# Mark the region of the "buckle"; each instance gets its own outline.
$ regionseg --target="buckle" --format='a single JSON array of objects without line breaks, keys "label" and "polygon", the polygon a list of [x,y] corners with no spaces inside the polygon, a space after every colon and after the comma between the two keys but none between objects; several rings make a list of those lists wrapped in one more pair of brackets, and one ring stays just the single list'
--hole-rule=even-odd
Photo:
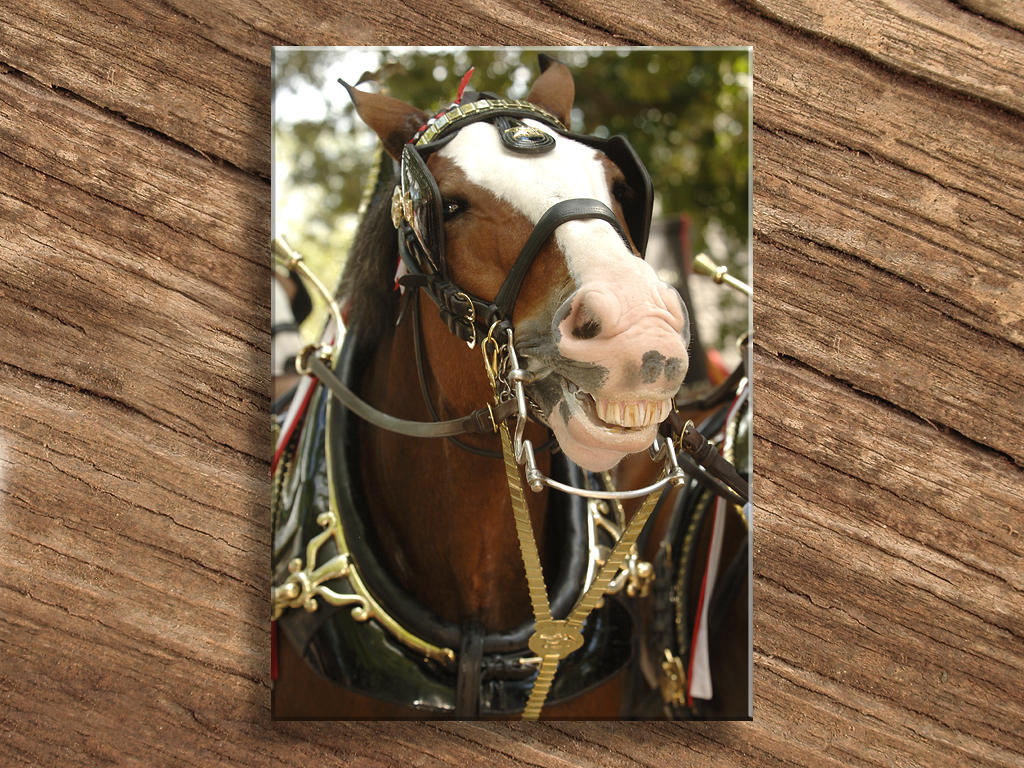
[{"label": "buckle", "polygon": [[452,300],[461,298],[464,304],[468,309],[468,317],[460,313],[454,313],[455,308],[453,305],[453,313],[462,324],[469,329],[471,338],[466,341],[469,349],[474,349],[477,341],[476,316],[475,307],[471,298],[462,291],[459,291],[452,296]]},{"label": "buckle", "polygon": [[308,375],[312,375],[309,365],[310,356],[315,353],[319,359],[330,366],[334,350],[332,346],[328,344],[310,344],[303,348],[297,356],[295,362],[295,368],[297,373],[304,376]]}]

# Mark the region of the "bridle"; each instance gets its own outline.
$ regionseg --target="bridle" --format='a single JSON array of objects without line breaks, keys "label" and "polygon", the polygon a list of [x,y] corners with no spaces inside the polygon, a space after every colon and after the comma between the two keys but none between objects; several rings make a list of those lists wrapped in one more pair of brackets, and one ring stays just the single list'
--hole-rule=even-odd
[{"label": "bridle", "polygon": [[[495,392],[496,404],[480,408],[463,418],[441,421],[421,422],[398,419],[378,411],[345,386],[333,373],[338,348],[327,344],[307,347],[295,362],[299,373],[314,375],[357,415],[380,428],[412,437],[452,437],[468,434],[494,434],[507,419],[517,418],[513,444],[516,463],[525,464],[527,481],[536,492],[546,485],[568,493],[593,497],[594,492],[571,488],[544,476],[537,468],[532,445],[523,435],[531,412],[524,388],[532,376],[520,367],[515,354],[512,315],[525,276],[544,243],[562,222],[592,218],[608,221],[628,246],[631,238],[641,258],[647,246],[653,205],[653,187],[648,173],[625,136],[601,138],[571,133],[549,112],[529,102],[466,93],[467,103],[457,102],[427,122],[403,148],[399,182],[392,196],[391,218],[398,231],[399,254],[407,272],[398,282],[410,289],[422,288],[438,307],[440,315],[452,333],[472,347],[483,339],[485,367]],[[450,142],[462,127],[479,122],[491,122],[499,132],[504,146],[514,152],[535,156],[552,150],[559,135],[601,151],[620,168],[634,197],[622,203],[628,237],[617,217],[604,203],[595,199],[569,199],[554,204],[538,221],[493,300],[477,298],[453,282],[448,268],[441,195],[425,160]],[[682,453],[676,451],[672,439],[656,439],[650,452],[667,462],[665,476],[655,484],[633,491],[605,491],[600,497],[622,499],[646,496],[683,481],[686,473],[697,476],[721,495],[742,504],[748,494],[745,482],[715,459],[714,449],[692,428],[675,430]],[[273,248],[290,269],[300,269],[326,297],[336,325],[342,326],[341,310],[299,257],[278,237]],[[547,132],[523,121],[528,119],[544,124]]]},{"label": "bridle", "polygon": [[[419,321],[419,289],[423,289],[437,307],[441,319],[453,334],[473,349],[479,340],[498,329],[512,328],[512,316],[520,290],[532,264],[557,227],[568,221],[593,218],[608,222],[631,251],[630,235],[643,253],[649,235],[653,190],[650,178],[628,141],[620,136],[605,140],[569,133],[557,118],[532,103],[469,94],[427,122],[403,149],[399,173],[400,180],[392,198],[392,220],[398,232],[399,253],[404,272],[397,281],[404,288],[411,289],[405,297],[399,322],[411,305],[416,362],[423,399],[435,423],[440,421],[426,385]],[[570,199],[557,202],[541,216],[492,300],[481,299],[460,287],[452,278],[448,264],[442,199],[436,183],[426,164],[430,156],[448,144],[463,127],[483,121],[494,126],[506,151],[527,156],[543,155],[556,147],[556,135],[585,143],[615,158],[637,202],[627,201],[623,208],[631,233],[627,236],[618,217],[603,203],[595,199]],[[500,459],[501,452],[480,448],[449,434],[448,439],[465,452]],[[523,121],[529,118],[547,127],[547,131]],[[554,446],[553,436],[538,451]]]},{"label": "bridle", "polygon": [[[610,223],[629,249],[643,255],[649,235],[654,191],[649,175],[628,141],[622,135],[604,139],[571,133],[552,114],[530,102],[481,97],[464,104],[457,103],[434,118],[403,148],[399,183],[392,199],[392,218],[398,232],[399,254],[407,272],[398,282],[405,287],[424,290],[436,305],[449,330],[472,348],[500,322],[510,328],[515,304],[530,266],[557,227],[566,222],[583,219],[599,219]],[[540,155],[553,150],[559,135],[600,151],[619,167],[634,198],[623,203],[628,235],[613,210],[597,199],[570,199],[555,203],[541,216],[492,301],[484,300],[462,289],[452,280],[448,265],[441,195],[426,162],[432,154],[447,145],[464,126],[479,122],[493,123],[506,150],[525,155]],[[523,121],[528,119],[545,126],[547,131]]]}]

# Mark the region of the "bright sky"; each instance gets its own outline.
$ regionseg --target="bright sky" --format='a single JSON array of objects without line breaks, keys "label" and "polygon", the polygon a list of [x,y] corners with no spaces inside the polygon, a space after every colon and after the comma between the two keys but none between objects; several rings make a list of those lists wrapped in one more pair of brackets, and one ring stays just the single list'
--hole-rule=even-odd
[{"label": "bright sky", "polygon": [[376,49],[356,48],[337,48],[332,50],[336,52],[336,61],[328,67],[325,89],[321,91],[304,84],[296,94],[284,89],[275,99],[275,120],[291,122],[302,120],[321,120],[326,116],[329,105],[342,105],[348,101],[348,97],[338,79],[354,84],[364,72],[376,70],[378,55]]}]

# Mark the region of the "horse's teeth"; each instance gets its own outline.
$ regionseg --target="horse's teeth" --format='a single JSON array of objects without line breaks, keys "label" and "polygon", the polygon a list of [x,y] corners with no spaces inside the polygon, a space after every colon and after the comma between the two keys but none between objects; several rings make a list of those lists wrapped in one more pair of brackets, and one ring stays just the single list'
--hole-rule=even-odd
[{"label": "horse's teeth", "polygon": [[628,403],[623,410],[622,419],[622,425],[628,427],[634,427],[639,425],[641,416],[639,403]]},{"label": "horse's teeth", "polygon": [[671,410],[671,400],[656,401],[615,401],[594,398],[594,404],[597,418],[607,423],[628,428],[643,427],[660,423],[667,418]]}]

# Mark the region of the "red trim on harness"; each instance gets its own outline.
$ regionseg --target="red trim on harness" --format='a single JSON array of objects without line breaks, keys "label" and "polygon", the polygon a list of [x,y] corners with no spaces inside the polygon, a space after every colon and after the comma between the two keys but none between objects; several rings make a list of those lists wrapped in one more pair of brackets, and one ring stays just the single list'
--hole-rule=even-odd
[{"label": "red trim on harness", "polygon": [[439,118],[451,109],[461,104],[464,92],[473,73],[475,68],[471,67],[463,76],[459,85],[455,101],[447,107],[441,110],[418,129],[414,135],[410,140],[409,144],[415,144],[421,135]]},{"label": "red trim on harness", "polygon": [[[696,650],[701,632],[707,630],[703,623],[705,601],[709,598],[708,591],[708,580],[711,563],[715,559],[716,537],[715,529],[721,516],[726,514],[726,504],[724,498],[718,497],[715,500],[715,511],[712,520],[712,533],[708,549],[700,594],[690,646],[690,656],[687,673],[687,704],[692,710],[693,704],[692,687]],[[743,392],[737,394],[730,405],[726,417],[726,425],[734,417]],[[708,648],[708,673],[710,677],[710,648]],[[721,562],[717,562],[715,576],[717,581],[717,572],[721,567]]]},{"label": "red trim on harness", "polygon": [[455,104],[460,104],[465,90],[473,73],[475,68],[471,67],[464,75],[460,82],[455,101]]},{"label": "red trim on harness", "polygon": [[[309,375],[300,380],[296,394],[303,391],[303,398],[298,408],[294,408],[295,404],[294,398],[286,412],[282,432],[274,449],[275,453],[271,465],[271,476],[275,472],[280,457],[284,448],[288,443],[297,425],[302,422],[310,401],[313,391],[318,383],[316,377]],[[322,342],[329,345],[334,343],[338,333],[332,320],[326,326],[321,336]],[[351,306],[351,298],[344,303],[343,317]]]},{"label": "red trim on harness", "polygon": [[[687,673],[687,704],[692,710],[693,704],[693,698],[690,692],[696,654],[695,652],[702,624],[701,619],[703,615],[704,604],[707,595],[708,567],[712,558],[713,536],[707,555],[700,593],[700,599],[697,607],[696,618],[691,642],[689,663]],[[715,517],[719,514],[719,504],[722,499],[716,499]]]},{"label": "red trim on harness", "polygon": [[271,475],[275,472],[278,461],[290,439],[296,427],[301,421],[300,416],[305,413],[315,387],[316,379],[312,376],[312,381],[306,392],[302,403],[291,422],[286,426],[286,430],[279,439],[279,443],[271,464]]}]

